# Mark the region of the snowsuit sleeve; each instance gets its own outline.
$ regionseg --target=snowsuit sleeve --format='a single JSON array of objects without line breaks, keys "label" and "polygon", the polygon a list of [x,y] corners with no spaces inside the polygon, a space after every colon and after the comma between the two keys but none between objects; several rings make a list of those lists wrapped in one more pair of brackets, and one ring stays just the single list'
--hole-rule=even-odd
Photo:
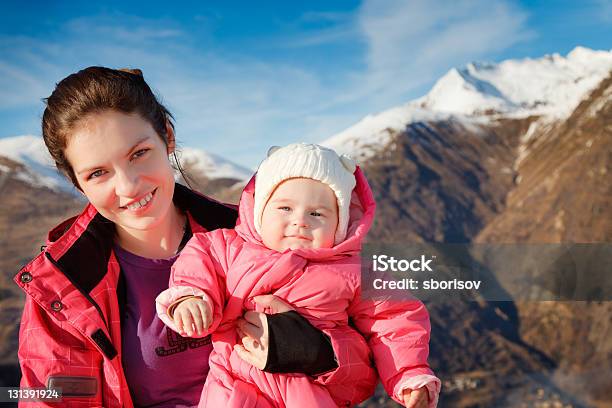
[{"label": "snowsuit sleeve", "polygon": [[370,349],[362,335],[349,326],[339,326],[334,328],[321,330],[329,338],[336,358],[337,366],[334,370],[322,374],[317,377],[314,382],[330,387],[330,392],[336,401],[344,401],[346,405],[353,406],[372,396],[378,379],[372,364]]},{"label": "snowsuit sleeve", "polygon": [[183,297],[192,296],[202,297],[208,304],[212,312],[212,322],[207,331],[200,335],[194,334],[193,337],[203,337],[215,331],[221,321],[223,311],[226,298],[226,278],[229,265],[231,241],[237,237],[233,230],[220,229],[210,232],[194,234],[182,251],[172,267],[169,288],[160,293],[156,299],[156,307],[159,318],[171,329],[178,332],[173,320],[168,314],[168,309]]},{"label": "snowsuit sleeve", "polygon": [[382,300],[362,299],[359,292],[349,309],[349,313],[357,329],[364,334],[373,353],[376,367],[384,387],[388,394],[395,400],[399,402],[403,389],[408,388],[415,389],[426,385],[429,395],[429,408],[436,407],[441,384],[427,363],[431,328],[428,313],[423,303],[417,299],[409,300]]}]

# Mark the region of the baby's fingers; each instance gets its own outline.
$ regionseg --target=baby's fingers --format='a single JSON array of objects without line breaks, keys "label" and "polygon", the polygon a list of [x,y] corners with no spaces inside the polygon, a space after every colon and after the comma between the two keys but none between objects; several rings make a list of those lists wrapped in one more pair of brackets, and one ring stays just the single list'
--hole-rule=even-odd
[{"label": "baby's fingers", "polygon": [[427,408],[428,404],[428,398],[426,392],[422,392],[419,388],[419,390],[413,391],[409,394],[405,393],[404,396],[404,401],[406,408]]},{"label": "baby's fingers", "polygon": [[185,333],[187,336],[191,337],[193,334],[193,323],[194,323],[192,315],[188,308],[183,308],[182,310],[175,312],[178,314],[179,318],[182,322],[182,326],[181,334]]},{"label": "baby's fingers", "polygon": [[185,335],[183,321],[180,314],[177,310],[175,310],[173,318],[174,323],[179,334],[183,335],[184,333]]},{"label": "baby's fingers", "polygon": [[210,310],[207,304],[203,302],[201,302],[197,304],[200,314],[202,318],[202,322],[203,330],[208,330],[212,322],[212,318]]},{"label": "baby's fingers", "polygon": [[203,326],[204,324],[202,316],[200,311],[198,307],[196,306],[191,311],[195,328],[195,332],[197,335],[201,335],[203,331]]}]

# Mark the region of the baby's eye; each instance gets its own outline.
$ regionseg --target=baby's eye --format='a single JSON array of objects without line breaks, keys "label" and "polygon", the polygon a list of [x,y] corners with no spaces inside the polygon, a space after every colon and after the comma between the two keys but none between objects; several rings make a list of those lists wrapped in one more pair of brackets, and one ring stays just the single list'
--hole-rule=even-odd
[{"label": "baby's eye", "polygon": [[291,209],[291,208],[287,206],[284,206],[277,208],[282,211],[290,211]]},{"label": "baby's eye", "polygon": [[309,214],[312,216],[317,217],[322,216],[322,214],[318,212],[314,211]]},{"label": "baby's eye", "polygon": [[137,151],[132,155],[132,159],[134,159],[138,158],[142,156],[151,149],[146,148],[145,149],[141,149]]},{"label": "baby's eye", "polygon": [[88,180],[102,176],[104,174],[104,170],[96,170],[87,177],[87,181]]}]

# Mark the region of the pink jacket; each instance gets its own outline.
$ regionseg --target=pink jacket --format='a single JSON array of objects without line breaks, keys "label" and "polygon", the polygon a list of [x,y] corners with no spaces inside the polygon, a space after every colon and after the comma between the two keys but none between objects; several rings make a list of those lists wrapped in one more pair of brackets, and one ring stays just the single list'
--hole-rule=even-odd
[{"label": "pink jacket", "polygon": [[[119,267],[113,255],[106,259],[96,259],[87,249],[89,243],[81,238],[87,234],[98,221],[98,212],[89,204],[82,214],[63,223],[50,232],[46,249],[20,271],[15,280],[27,294],[20,327],[19,356],[22,374],[20,387],[44,387],[52,384],[54,377],[72,380],[75,388],[82,388],[82,396],[63,398],[61,405],[67,407],[131,407],[132,403],[121,364],[120,314],[116,299],[114,285],[119,275]],[[92,260],[92,274],[103,276],[94,288],[84,294],[62,271],[62,260],[74,254],[73,247],[88,254]],[[20,407],[58,406],[59,404],[36,402],[29,403],[21,402]],[[98,268],[105,270],[103,274],[96,273]]]},{"label": "pink jacket", "polygon": [[204,388],[200,406],[252,407],[275,406],[304,407],[344,405],[348,399],[353,404],[359,402],[354,391],[335,385],[324,385],[303,374],[272,374],[261,371],[241,360],[232,348],[238,341],[234,323],[247,310],[255,310],[254,295],[273,294],[283,299],[316,327],[322,330],[348,325],[349,317],[366,338],[373,353],[380,377],[388,393],[397,400],[403,388],[417,388],[426,385],[430,395],[430,407],[436,407],[440,384],[427,364],[430,325],[427,311],[420,301],[361,300],[361,266],[359,254],[361,244],[373,221],[375,206],[373,195],[361,170],[355,172],[357,182],[351,203],[349,227],[346,240],[332,248],[290,250],[280,253],[265,247],[253,224],[254,178],[245,188],[240,201],[239,220],[234,230],[221,229],[204,234],[195,234],[173,266],[170,287],[156,298],[159,317],[171,328],[177,330],[166,312],[169,306],[181,297],[189,295],[203,296],[213,310],[213,322],[210,327],[214,350],[210,358],[210,372]]},{"label": "pink jacket", "polygon": [[[41,253],[21,269],[13,280],[27,293],[20,328],[18,356],[21,368],[21,387],[45,387],[54,384],[63,388],[63,402],[20,402],[19,407],[129,408],[133,405],[122,365],[121,314],[117,292],[120,268],[113,250],[115,227],[89,203],[81,214],[63,222],[49,232],[47,242]],[[192,231],[199,232],[234,225],[236,215],[233,206],[224,205],[177,184],[175,188],[174,199],[188,215]],[[336,343],[341,343],[349,334],[334,334]],[[344,361],[337,370],[344,369]]]}]

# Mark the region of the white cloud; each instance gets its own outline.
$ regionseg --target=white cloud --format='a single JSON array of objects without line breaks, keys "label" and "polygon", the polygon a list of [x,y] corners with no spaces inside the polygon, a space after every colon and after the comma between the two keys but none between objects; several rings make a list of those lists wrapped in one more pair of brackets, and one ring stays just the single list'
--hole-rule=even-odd
[{"label": "white cloud", "polygon": [[108,41],[119,41],[123,43],[136,44],[163,39],[173,39],[181,37],[185,35],[180,28],[175,22],[162,19],[147,19],[135,16],[119,14],[120,15],[101,15],[94,18],[88,17],[83,17],[72,19],[65,24],[64,29],[82,38],[104,38]]},{"label": "white cloud", "polygon": [[0,109],[4,109],[20,107],[31,104],[32,101],[36,96],[41,95],[45,88],[44,82],[32,73],[25,71],[20,68],[6,62],[0,60],[0,90]]},{"label": "white cloud", "polygon": [[451,2],[418,0],[407,1],[366,0],[360,9],[358,22],[368,45],[367,60],[368,68],[363,80],[368,89],[381,100],[394,99],[416,88],[424,82],[430,82],[452,66],[458,65],[499,52],[516,43],[533,37],[534,33],[525,28],[527,14],[508,3],[483,0],[467,0]]},{"label": "white cloud", "polygon": [[365,51],[363,58],[365,69],[349,66],[338,76],[338,80],[321,101],[319,115],[323,109],[333,111],[343,106],[352,105],[357,112],[365,108],[367,112],[382,110],[404,102],[415,95],[416,91],[431,83],[450,68],[477,59],[494,57],[514,44],[534,38],[536,34],[526,27],[527,13],[508,2],[502,1],[492,2],[485,0],[465,0],[454,2],[418,0],[366,0],[355,13],[306,13],[300,21],[330,21],[335,23],[316,30],[304,30],[299,34],[281,40],[283,46],[302,47],[328,45],[345,41],[362,44]]},{"label": "white cloud", "polygon": [[612,0],[596,0],[596,15],[601,21],[608,22],[612,22]]},{"label": "white cloud", "polygon": [[358,27],[355,23],[356,12],[306,12],[299,17],[299,19],[288,27],[297,32],[278,38],[273,38],[269,40],[275,46],[279,47],[294,48],[309,47],[354,41],[359,36]]}]

